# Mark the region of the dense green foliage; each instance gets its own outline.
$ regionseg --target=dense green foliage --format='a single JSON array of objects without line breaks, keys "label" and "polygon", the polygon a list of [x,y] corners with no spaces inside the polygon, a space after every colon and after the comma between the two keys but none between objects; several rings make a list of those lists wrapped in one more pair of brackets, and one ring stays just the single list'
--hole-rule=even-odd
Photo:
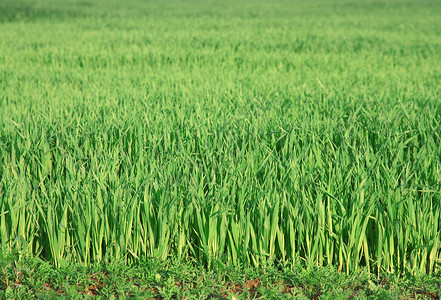
[{"label": "dense green foliage", "polygon": [[376,272],[433,272],[441,268],[441,5],[440,1],[323,1],[155,1],[3,0],[0,4],[0,241],[5,252],[19,247],[57,264],[100,262],[109,257],[128,260],[145,257],[192,259],[207,266],[219,263],[258,266],[270,260],[281,264],[301,260],[313,265],[331,265],[350,272],[365,266]]},{"label": "dense green foliage", "polygon": [[385,274],[378,276],[363,270],[348,275],[337,271],[335,267],[313,267],[307,268],[297,265],[282,269],[269,265],[260,268],[250,267],[218,266],[209,270],[204,267],[185,262],[161,261],[154,259],[141,259],[129,264],[115,261],[89,264],[87,268],[73,263],[63,267],[57,267],[38,258],[26,255],[19,257],[18,252],[4,256],[0,254],[0,298],[5,299],[85,299],[89,299],[93,295],[105,299],[238,299],[391,299],[439,299],[441,290],[441,277],[421,274],[416,276]]}]

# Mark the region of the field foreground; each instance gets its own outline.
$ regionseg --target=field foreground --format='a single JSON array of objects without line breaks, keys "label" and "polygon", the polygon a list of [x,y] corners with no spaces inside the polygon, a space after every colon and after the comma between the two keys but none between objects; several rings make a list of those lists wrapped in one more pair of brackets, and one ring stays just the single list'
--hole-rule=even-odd
[{"label": "field foreground", "polygon": [[280,271],[298,264],[348,275],[366,271],[372,276],[403,276],[425,274],[434,279],[441,270],[441,27],[441,2],[433,0],[313,1],[280,0],[270,1],[156,1],[4,0],[0,2],[0,243],[3,255],[19,251],[21,257],[29,255],[62,269],[71,266],[91,266],[114,260],[129,265],[145,260],[192,262],[208,271],[214,268],[262,268],[270,265]]},{"label": "field foreground", "polygon": [[0,299],[24,299],[28,298],[45,299],[59,298],[72,299],[98,297],[105,299],[127,298],[146,299],[314,299],[427,299],[435,300],[440,298],[441,278],[427,275],[407,276],[386,275],[376,276],[363,270],[347,275],[331,267],[317,267],[305,268],[299,265],[288,268],[278,269],[268,266],[261,268],[248,268],[220,267],[208,270],[204,267],[167,261],[163,262],[153,259],[141,260],[131,265],[115,262],[89,265],[87,268],[72,264],[66,267],[56,268],[52,265],[37,258],[23,257],[19,260],[16,254],[0,258],[4,285],[0,291]]}]

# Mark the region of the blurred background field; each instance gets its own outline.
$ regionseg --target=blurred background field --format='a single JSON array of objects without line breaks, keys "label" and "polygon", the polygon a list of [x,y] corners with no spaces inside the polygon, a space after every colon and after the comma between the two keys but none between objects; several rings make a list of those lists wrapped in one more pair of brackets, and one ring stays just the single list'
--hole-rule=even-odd
[{"label": "blurred background field", "polygon": [[31,253],[58,266],[99,263],[113,258],[129,262],[152,257],[162,260],[193,261],[208,268],[218,265],[259,267],[263,265],[288,266],[294,263],[334,267],[349,274],[366,268],[374,273],[437,273],[441,262],[441,1],[384,1],[284,1],[165,1],[1,0],[0,5],[0,241],[4,254],[14,250]]}]

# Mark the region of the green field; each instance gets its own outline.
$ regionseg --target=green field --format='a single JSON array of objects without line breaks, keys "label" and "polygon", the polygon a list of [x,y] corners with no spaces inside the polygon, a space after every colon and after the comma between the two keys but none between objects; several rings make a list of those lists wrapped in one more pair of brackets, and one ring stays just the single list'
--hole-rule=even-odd
[{"label": "green field", "polygon": [[375,274],[435,274],[441,270],[441,2],[436,0],[289,1],[207,0],[164,1],[0,0],[0,242],[3,252],[31,253],[61,268],[73,264],[88,265],[115,259],[128,263],[152,257],[162,260],[192,261],[209,269],[218,265],[237,267],[288,266],[297,263],[313,266],[330,266],[349,274],[365,268]]}]

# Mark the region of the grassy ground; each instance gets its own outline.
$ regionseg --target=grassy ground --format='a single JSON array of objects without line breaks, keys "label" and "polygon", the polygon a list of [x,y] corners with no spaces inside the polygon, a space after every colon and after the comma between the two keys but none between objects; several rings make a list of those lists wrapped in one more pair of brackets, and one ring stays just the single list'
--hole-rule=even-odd
[{"label": "grassy ground", "polygon": [[218,265],[210,270],[192,263],[164,262],[157,260],[141,260],[131,265],[116,262],[95,264],[85,267],[72,265],[56,269],[53,265],[35,258],[25,257],[18,259],[18,255],[10,255],[9,257],[3,256],[0,262],[3,276],[1,284],[0,295],[1,299],[19,299],[36,298],[40,299],[63,298],[69,299],[76,298],[101,297],[107,299],[125,298],[158,299],[297,299],[440,299],[441,278],[427,275],[411,276],[401,276],[389,275],[375,276],[363,270],[347,275],[331,267],[309,267],[292,265],[278,270],[271,265],[258,268],[239,268]]},{"label": "grassy ground", "polygon": [[111,259],[132,266],[148,257],[167,262],[169,266],[191,261],[207,270],[224,266],[236,271],[251,267],[259,270],[273,262],[273,269],[282,270],[288,265],[319,266],[337,273],[355,274],[368,269],[374,278],[392,274],[400,278],[420,274],[437,275],[441,265],[441,2],[433,0],[313,1],[156,1],[4,0],[0,2],[0,242],[5,255],[14,251],[31,254],[63,270],[75,266],[96,266]]}]

